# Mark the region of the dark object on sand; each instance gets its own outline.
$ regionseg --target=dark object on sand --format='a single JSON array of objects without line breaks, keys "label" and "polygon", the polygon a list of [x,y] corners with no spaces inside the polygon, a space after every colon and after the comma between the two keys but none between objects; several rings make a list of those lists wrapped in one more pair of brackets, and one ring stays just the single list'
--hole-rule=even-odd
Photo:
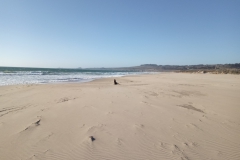
[{"label": "dark object on sand", "polygon": [[118,85],[119,83],[118,84],[114,78],[114,85]]},{"label": "dark object on sand", "polygon": [[89,136],[89,137],[91,140],[92,141],[96,140],[95,139],[93,136]]}]

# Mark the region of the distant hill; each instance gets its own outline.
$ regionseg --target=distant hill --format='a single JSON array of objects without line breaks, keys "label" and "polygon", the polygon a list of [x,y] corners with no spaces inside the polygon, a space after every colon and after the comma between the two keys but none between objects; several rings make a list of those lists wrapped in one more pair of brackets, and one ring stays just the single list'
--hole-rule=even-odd
[{"label": "distant hill", "polygon": [[107,68],[80,68],[82,67],[76,68],[41,68],[21,67],[0,67],[0,72],[4,72],[23,71],[44,71],[63,72],[75,72],[79,71],[83,72],[92,71],[105,71],[110,72],[115,71],[115,72],[119,71],[126,72],[179,72],[200,73],[206,73],[208,72],[218,74],[240,74],[240,63],[236,63],[234,64],[208,64],[188,65],[167,65],[147,64],[143,64],[139,66],[127,67]]},{"label": "distant hill", "polygon": [[139,66],[128,67],[110,68],[86,68],[89,69],[103,69],[117,71],[115,70],[122,71],[133,71],[137,72],[141,71],[146,72],[172,72],[170,71],[177,72],[201,72],[205,73],[209,72],[214,73],[223,73],[240,74],[240,63],[236,63],[234,64],[207,64],[189,65],[166,65],[148,64],[143,64]]}]

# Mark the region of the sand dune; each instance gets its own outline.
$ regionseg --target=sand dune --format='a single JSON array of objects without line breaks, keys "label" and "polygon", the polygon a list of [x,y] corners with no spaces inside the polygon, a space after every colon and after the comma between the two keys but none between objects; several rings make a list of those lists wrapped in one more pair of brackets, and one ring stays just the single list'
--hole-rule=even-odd
[{"label": "sand dune", "polygon": [[118,160],[167,160],[207,160],[211,159],[220,160],[240,160],[240,76],[234,75],[190,74],[176,73],[162,73],[151,75],[141,75],[118,78],[119,85],[113,85],[113,78],[102,79],[86,83],[31,85],[0,86],[0,160],[78,160],[82,159],[97,160],[101,159]]}]

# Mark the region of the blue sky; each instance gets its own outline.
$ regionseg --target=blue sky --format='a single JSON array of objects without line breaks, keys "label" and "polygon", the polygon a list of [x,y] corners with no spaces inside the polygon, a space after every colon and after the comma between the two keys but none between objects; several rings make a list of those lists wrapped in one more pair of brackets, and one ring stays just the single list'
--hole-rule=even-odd
[{"label": "blue sky", "polygon": [[240,63],[240,0],[234,0],[152,0],[68,0],[0,0],[0,66],[43,67],[64,67],[68,68],[83,67],[113,67],[134,66],[144,64],[175,65],[233,63]]}]

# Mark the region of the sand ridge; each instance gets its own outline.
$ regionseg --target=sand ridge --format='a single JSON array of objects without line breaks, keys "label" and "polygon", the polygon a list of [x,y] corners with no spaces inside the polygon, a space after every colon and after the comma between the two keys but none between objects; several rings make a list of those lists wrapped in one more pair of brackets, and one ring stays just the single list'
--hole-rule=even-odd
[{"label": "sand ridge", "polygon": [[231,159],[236,160],[240,159],[240,85],[240,77],[235,75],[190,74],[178,73],[159,73],[161,74],[129,76],[116,79],[121,85],[113,85],[113,78],[102,79],[86,83],[31,85],[0,86],[0,154],[1,160],[13,160],[22,159],[31,160],[36,159],[45,160],[104,159],[135,160],[146,159],[156,159],[205,160],[213,159],[220,160]]}]

